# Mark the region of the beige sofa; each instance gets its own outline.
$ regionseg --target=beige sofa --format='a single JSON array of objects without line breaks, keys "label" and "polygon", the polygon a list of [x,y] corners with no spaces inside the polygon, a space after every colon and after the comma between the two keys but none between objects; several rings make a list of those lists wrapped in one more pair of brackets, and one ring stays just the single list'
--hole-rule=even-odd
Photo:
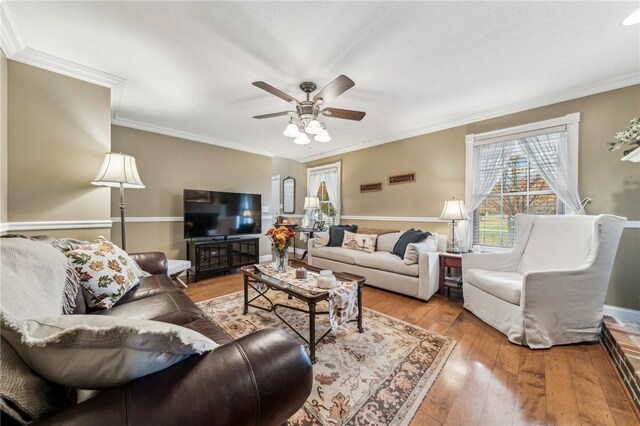
[{"label": "beige sofa", "polygon": [[[417,264],[408,265],[399,257],[392,253],[394,246],[402,234],[401,231],[379,235],[377,241],[376,252],[370,253],[339,247],[316,246],[316,238],[308,239],[308,263],[314,266],[340,272],[348,272],[366,277],[366,284],[424,300],[428,300],[439,289],[439,252],[423,252],[419,254]],[[444,251],[446,247],[446,235],[438,235],[437,245],[439,251]]]}]

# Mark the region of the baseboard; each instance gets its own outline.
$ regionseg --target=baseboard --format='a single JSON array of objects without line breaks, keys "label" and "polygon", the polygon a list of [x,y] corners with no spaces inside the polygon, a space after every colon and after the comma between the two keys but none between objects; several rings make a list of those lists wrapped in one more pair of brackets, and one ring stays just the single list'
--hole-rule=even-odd
[{"label": "baseboard", "polygon": [[633,321],[639,323],[640,323],[640,311],[631,309],[625,308],[609,305],[604,305],[603,311],[604,315],[609,316],[620,319]]}]

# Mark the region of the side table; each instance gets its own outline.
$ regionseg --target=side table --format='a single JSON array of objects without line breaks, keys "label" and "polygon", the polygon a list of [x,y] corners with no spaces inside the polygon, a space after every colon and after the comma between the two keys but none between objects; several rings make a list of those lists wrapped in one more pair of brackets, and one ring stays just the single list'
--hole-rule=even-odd
[{"label": "side table", "polygon": [[457,288],[461,288],[463,279],[461,274],[458,276],[451,276],[450,271],[451,268],[457,268],[461,269],[462,265],[462,254],[446,253],[439,253],[439,260],[440,267],[439,272],[439,291],[441,295],[445,295],[445,287],[447,291],[447,295],[450,295],[450,290],[452,287]]},{"label": "side table", "polygon": [[186,288],[188,287],[186,283],[179,278],[179,275],[186,271],[187,271],[187,282],[188,278],[189,269],[191,266],[191,262],[187,260],[179,260],[169,259],[167,261],[168,269],[167,273],[171,278],[174,282],[178,283],[181,287]]}]

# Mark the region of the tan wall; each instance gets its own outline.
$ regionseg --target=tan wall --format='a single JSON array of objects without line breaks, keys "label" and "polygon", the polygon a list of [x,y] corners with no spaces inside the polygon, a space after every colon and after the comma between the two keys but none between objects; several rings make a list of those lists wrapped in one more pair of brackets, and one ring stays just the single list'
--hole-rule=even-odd
[{"label": "tan wall", "polygon": [[[111,144],[110,113],[110,89],[9,60],[8,69],[8,222],[95,220],[108,220],[110,216],[110,192],[108,188],[94,186],[89,183],[95,176],[102,162],[105,152],[110,151]],[[66,236],[75,236],[75,230],[64,231]],[[109,229],[98,231],[110,237]],[[78,234],[87,234],[82,230]]]},{"label": "tan wall", "polygon": [[[255,193],[262,195],[262,205],[267,206],[270,200],[272,167],[271,158],[230,149],[118,126],[112,126],[112,149],[135,156],[139,173],[146,189],[125,189],[126,217],[183,217],[183,188]],[[126,222],[127,251],[161,250],[173,258],[187,258],[182,222],[162,222],[142,223]],[[119,217],[118,190],[112,192],[111,213],[112,217]],[[111,233],[115,243],[120,241],[120,225],[115,223]],[[261,254],[271,253],[268,242],[264,236],[261,240]]]},{"label": "tan wall", "polygon": [[2,51],[0,51],[0,223],[7,222],[7,167],[8,163],[7,154],[7,145],[8,97],[7,59]]},{"label": "tan wall", "polygon": [[[282,180],[289,176],[294,178],[296,183],[295,200],[295,210],[293,214],[304,214],[304,199],[306,195],[306,171],[307,169],[305,165],[297,161],[287,159],[279,157],[272,157],[272,176],[280,175],[280,202],[282,205],[283,197],[283,193]],[[270,214],[274,214],[274,212],[270,212]]]},{"label": "tan wall", "polygon": [[[463,198],[465,194],[465,147],[464,136],[558,117],[580,111],[579,189],[581,197],[592,196],[595,201],[586,209],[589,214],[612,213],[636,221],[640,220],[640,165],[620,161],[620,152],[608,153],[606,146],[615,133],[625,128],[631,118],[640,116],[640,85],[625,88],[475,123],[311,162],[306,165],[315,166],[342,160],[342,215],[383,216],[439,216],[445,199],[452,197]],[[640,265],[636,258],[640,250],[640,229],[625,229],[616,260],[606,300],[607,304],[640,310],[640,288],[638,281]],[[438,232],[446,232],[446,225],[437,223],[366,222],[346,220],[364,226],[385,229],[404,229],[415,226]],[[417,183],[388,186],[388,176],[405,172],[417,172]],[[383,181],[383,192],[359,193],[359,184]]]}]

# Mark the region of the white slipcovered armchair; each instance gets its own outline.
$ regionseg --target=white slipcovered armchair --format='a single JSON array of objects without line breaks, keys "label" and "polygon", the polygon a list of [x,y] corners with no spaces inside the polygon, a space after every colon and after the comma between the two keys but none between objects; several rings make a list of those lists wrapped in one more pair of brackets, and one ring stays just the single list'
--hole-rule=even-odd
[{"label": "white slipcovered armchair", "polygon": [[626,218],[609,215],[589,216],[583,215],[561,216],[539,216],[519,214],[515,216],[516,236],[514,247],[509,252],[464,254],[462,259],[464,306],[482,320],[507,336],[511,342],[535,348],[547,348],[555,345],[597,340],[600,333],[604,301],[617,248]]}]

